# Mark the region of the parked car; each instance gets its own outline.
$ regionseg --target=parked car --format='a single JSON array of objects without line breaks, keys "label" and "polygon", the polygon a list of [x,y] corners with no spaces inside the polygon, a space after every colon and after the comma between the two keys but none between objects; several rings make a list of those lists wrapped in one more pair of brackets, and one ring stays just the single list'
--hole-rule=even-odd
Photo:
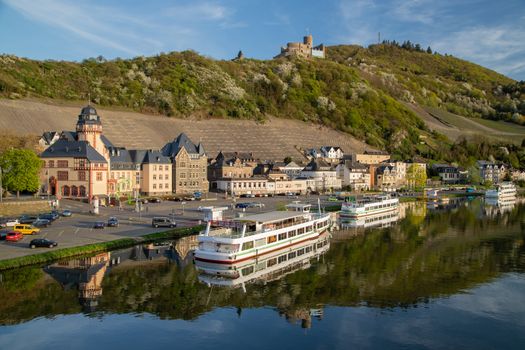
[{"label": "parked car", "polygon": [[149,200],[151,203],[161,203],[161,199],[159,198],[153,198]]},{"label": "parked car", "polygon": [[51,221],[46,219],[37,219],[31,224],[35,227],[46,227],[50,225],[51,223]]},{"label": "parked car", "polygon": [[20,223],[18,219],[8,218],[2,220],[1,225],[3,227],[12,227]]},{"label": "parked car", "polygon": [[35,215],[22,215],[19,219],[19,223],[22,224],[32,224],[39,218]]},{"label": "parked car", "polygon": [[249,203],[249,207],[252,208],[264,208],[265,206],[265,204],[264,203],[254,202],[253,203]]},{"label": "parked car", "polygon": [[118,218],[114,217],[110,217],[108,220],[107,225],[109,227],[117,227],[119,226],[119,222]]},{"label": "parked car", "polygon": [[0,232],[0,240],[6,240],[7,234],[7,232]]},{"label": "parked car", "polygon": [[59,217],[60,219],[60,213],[56,210],[54,210],[49,213],[49,215],[54,219],[52,219],[53,221],[58,219]]},{"label": "parked car", "polygon": [[152,226],[156,228],[161,227],[168,227],[172,228],[177,226],[175,220],[168,217],[154,217],[152,220]]},{"label": "parked car", "polygon": [[105,222],[99,221],[98,221],[94,223],[93,228],[96,229],[104,229],[106,225],[105,226]]},{"label": "parked car", "polygon": [[6,241],[12,242],[16,242],[22,239],[23,238],[23,234],[19,232],[13,231],[9,232],[8,232],[6,237]]},{"label": "parked car", "polygon": [[70,217],[72,216],[72,212],[69,210],[63,210],[61,214],[64,217]]},{"label": "parked car", "polygon": [[34,239],[29,243],[29,247],[32,249],[33,249],[37,247],[45,247],[52,248],[57,246],[59,244],[56,242],[48,239],[42,238],[38,238],[40,239]]},{"label": "parked car", "polygon": [[235,206],[235,208],[244,209],[244,208],[248,208],[250,203],[237,203]]},{"label": "parked car", "polygon": [[35,227],[31,225],[25,224],[18,224],[13,227],[13,231],[19,232],[25,235],[31,234],[36,234],[40,232],[40,229]]},{"label": "parked car", "polygon": [[51,221],[51,222],[55,221],[57,217],[54,215],[50,213],[45,213],[47,214],[42,214],[38,216],[38,219],[45,219]]},{"label": "parked car", "polygon": [[333,202],[337,201],[338,199],[338,198],[334,196],[329,196],[327,200]]}]

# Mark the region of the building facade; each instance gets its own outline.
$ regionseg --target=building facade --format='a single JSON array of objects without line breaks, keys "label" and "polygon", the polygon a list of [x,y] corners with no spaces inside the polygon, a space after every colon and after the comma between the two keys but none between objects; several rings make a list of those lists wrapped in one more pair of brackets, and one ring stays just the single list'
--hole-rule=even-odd
[{"label": "building facade", "polygon": [[314,57],[319,58],[326,58],[326,48],[323,44],[313,47],[313,39],[312,35],[308,35],[303,37],[303,42],[291,42],[287,43],[286,47],[281,47],[281,52],[276,56],[274,58],[288,57],[293,56],[297,57],[310,58]]},{"label": "building facade", "polygon": [[172,165],[172,184],[173,192],[177,194],[193,194],[198,192],[203,193],[207,193],[209,189],[209,184],[207,172],[207,166],[208,160],[202,144],[195,145],[186,134],[182,133],[171,142],[165,145],[162,149],[162,154],[171,159]]}]

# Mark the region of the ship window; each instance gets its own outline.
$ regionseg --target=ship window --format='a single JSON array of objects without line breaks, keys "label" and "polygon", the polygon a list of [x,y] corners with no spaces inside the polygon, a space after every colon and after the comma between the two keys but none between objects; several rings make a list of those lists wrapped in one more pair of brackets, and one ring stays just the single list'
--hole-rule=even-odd
[{"label": "ship window", "polygon": [[296,230],[295,230],[288,232],[288,236],[289,238],[294,237],[298,234],[297,233]]},{"label": "ship window", "polygon": [[266,244],[266,240],[265,238],[261,238],[261,239],[256,240],[254,244],[254,247],[258,247],[262,246]]},{"label": "ship window", "polygon": [[279,234],[279,240],[285,240],[287,237],[286,233],[283,233]]},{"label": "ship window", "polygon": [[275,235],[271,236],[270,235],[267,239],[267,242],[268,244],[273,243],[277,241],[277,236]]},{"label": "ship window", "polygon": [[305,252],[304,247],[303,249],[299,249],[297,252],[297,256],[303,255]]},{"label": "ship window", "polygon": [[301,228],[299,229],[298,230],[298,234],[300,235],[304,233],[305,232],[305,228]]},{"label": "ship window", "polygon": [[243,276],[246,276],[254,272],[254,267],[252,266],[248,266],[250,267],[243,268],[241,271]]},{"label": "ship window", "polygon": [[267,267],[270,267],[277,264],[277,259],[275,258],[271,258],[273,259],[269,259],[267,263]]},{"label": "ship window", "polygon": [[287,260],[287,256],[285,255],[281,255],[283,256],[279,256],[278,259],[278,263],[281,263],[286,261]]},{"label": "ship window", "polygon": [[248,241],[250,242],[244,242],[242,246],[242,250],[246,250],[251,249],[254,247],[254,242],[252,241]]},{"label": "ship window", "polygon": [[290,252],[288,255],[288,259],[292,259],[296,257],[296,252]]}]

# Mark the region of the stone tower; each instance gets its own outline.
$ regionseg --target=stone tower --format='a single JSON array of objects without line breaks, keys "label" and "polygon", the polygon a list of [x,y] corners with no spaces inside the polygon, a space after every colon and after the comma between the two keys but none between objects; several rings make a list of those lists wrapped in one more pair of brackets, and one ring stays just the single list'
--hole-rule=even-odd
[{"label": "stone tower", "polygon": [[310,49],[313,45],[313,38],[311,34],[310,35],[304,36],[303,41],[303,43],[309,47]]}]

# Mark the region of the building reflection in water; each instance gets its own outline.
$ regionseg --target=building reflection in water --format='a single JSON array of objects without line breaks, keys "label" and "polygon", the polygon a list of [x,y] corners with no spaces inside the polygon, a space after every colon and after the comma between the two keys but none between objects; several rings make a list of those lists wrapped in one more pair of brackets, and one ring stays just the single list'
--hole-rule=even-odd
[{"label": "building reflection in water", "polygon": [[[188,251],[194,248],[191,239],[186,240],[182,239],[177,241],[174,248],[171,242],[158,244],[137,245],[131,248],[109,252],[105,252],[89,257],[83,257],[55,263],[44,268],[44,271],[61,284],[64,289],[69,290],[74,289],[78,290],[78,297],[85,313],[95,312],[98,305],[98,301],[101,296],[103,291],[102,284],[104,277],[114,266],[122,264],[126,262],[130,263],[142,261],[147,261],[161,259],[166,259],[169,261],[174,261],[183,266],[191,262]],[[186,252],[185,256],[177,255],[177,251]]]}]

